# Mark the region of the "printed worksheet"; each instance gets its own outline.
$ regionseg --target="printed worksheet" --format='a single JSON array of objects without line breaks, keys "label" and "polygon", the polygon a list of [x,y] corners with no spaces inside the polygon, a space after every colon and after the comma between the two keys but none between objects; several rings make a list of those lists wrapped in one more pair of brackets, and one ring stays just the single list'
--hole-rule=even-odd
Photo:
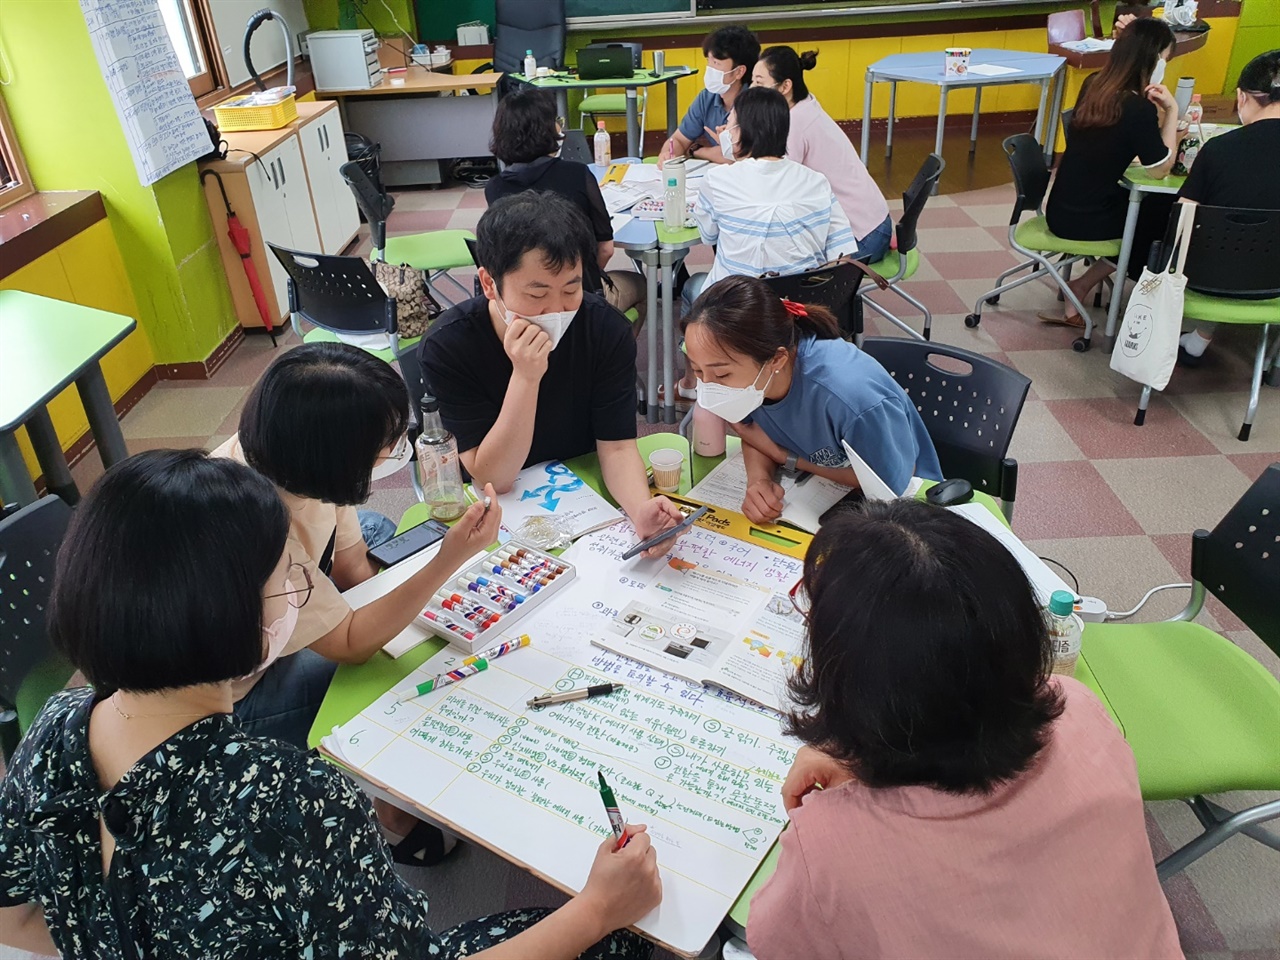
[{"label": "printed worksheet", "polygon": [[[811,533],[817,533],[823,515],[852,492],[852,488],[815,475],[806,473],[798,477],[784,477],[780,482],[784,490],[784,508],[779,520]],[[743,455],[739,452],[724,460],[709,472],[688,494],[688,499],[735,512],[741,512],[747,489],[747,475]]]}]

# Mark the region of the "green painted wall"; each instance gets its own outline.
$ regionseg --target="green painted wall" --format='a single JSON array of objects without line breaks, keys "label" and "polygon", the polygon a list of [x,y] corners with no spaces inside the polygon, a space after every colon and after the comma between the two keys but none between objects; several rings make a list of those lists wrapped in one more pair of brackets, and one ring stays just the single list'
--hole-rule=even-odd
[{"label": "green painted wall", "polygon": [[1244,0],[1226,76],[1225,94],[1234,94],[1236,81],[1245,65],[1254,57],[1266,51],[1280,48],[1280,0]]},{"label": "green painted wall", "polygon": [[[413,0],[385,0],[385,6],[378,0],[302,0],[309,28],[317,30],[344,29],[366,29],[372,27],[379,36],[401,35],[392,17],[411,35],[417,36]],[[430,0],[443,8],[451,5],[444,0]]]},{"label": "green painted wall", "polygon": [[78,0],[0,0],[0,38],[12,67],[13,81],[2,92],[37,190],[94,189],[102,194],[138,306],[140,323],[153,347],[157,364],[205,360],[235,325],[234,309],[194,163],[181,168],[150,187],[141,184],[90,41]]}]

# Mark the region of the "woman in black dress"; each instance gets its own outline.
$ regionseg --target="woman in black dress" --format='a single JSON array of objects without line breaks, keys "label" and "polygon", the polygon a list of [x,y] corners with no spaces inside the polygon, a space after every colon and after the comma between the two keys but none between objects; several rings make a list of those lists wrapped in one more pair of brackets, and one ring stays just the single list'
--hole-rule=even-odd
[{"label": "woman in black dress", "polygon": [[[1123,234],[1129,194],[1118,182],[1135,157],[1153,178],[1166,177],[1174,163],[1178,142],[1176,101],[1162,82],[1166,63],[1176,44],[1173,32],[1162,19],[1144,18],[1128,24],[1115,42],[1106,68],[1087,79],[1072,115],[1069,143],[1061,159],[1046,209],[1048,227],[1060,238],[1085,241],[1114,240]],[[1173,199],[1154,195],[1143,202],[1135,235],[1130,275],[1139,276],[1152,242],[1162,235]],[[1099,260],[1070,285],[1083,302],[1102,279],[1114,271],[1114,264]],[[1083,319],[1068,306],[1067,315],[1040,314],[1043,321],[1083,328]]]}]

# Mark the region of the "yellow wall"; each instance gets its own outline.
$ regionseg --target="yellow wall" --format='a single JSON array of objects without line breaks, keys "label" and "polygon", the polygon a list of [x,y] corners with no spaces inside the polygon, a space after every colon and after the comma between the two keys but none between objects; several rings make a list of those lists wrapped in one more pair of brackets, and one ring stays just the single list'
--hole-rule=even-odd
[{"label": "yellow wall", "polygon": [[[892,54],[940,51],[949,46],[1013,49],[1044,53],[1048,46],[1044,29],[1003,30],[976,30],[936,35],[827,40],[795,44],[798,50],[816,49],[819,53],[817,66],[804,77],[810,90],[832,117],[838,120],[862,119],[866,68],[872,63]],[[682,116],[702,87],[701,72],[705,64],[699,36],[690,38],[692,46],[667,50],[666,64],[691,66],[697,73],[677,82],[678,116]],[[1019,85],[988,88],[983,94],[981,113],[1036,110],[1039,100],[1039,86]],[[935,87],[908,83],[899,84],[895,116],[937,116],[939,90]],[[645,125],[647,130],[666,130],[666,84],[649,88],[650,97]],[[974,91],[961,89],[948,97],[948,115],[972,114]],[[889,85],[881,82],[874,88],[872,117],[883,118],[888,115]],[[625,131],[625,117],[608,120],[609,130]]]},{"label": "yellow wall", "polygon": [[[16,289],[138,318],[139,313],[118,246],[108,221],[101,220],[44,255],[0,281],[0,288]],[[104,357],[101,364],[112,399],[116,402],[153,367],[155,359],[151,345],[140,326]],[[73,385],[49,402],[48,408],[61,444],[65,450],[88,431],[88,420]],[[18,430],[19,443],[32,477],[41,472],[24,430]]]}]

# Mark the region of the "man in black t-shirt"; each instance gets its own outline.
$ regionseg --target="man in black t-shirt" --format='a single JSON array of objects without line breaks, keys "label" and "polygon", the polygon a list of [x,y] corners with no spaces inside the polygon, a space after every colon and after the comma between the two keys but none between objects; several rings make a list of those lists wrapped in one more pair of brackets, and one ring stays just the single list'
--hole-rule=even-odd
[{"label": "man in black t-shirt", "polygon": [[[1179,197],[1205,205],[1280,211],[1280,179],[1276,172],[1276,158],[1280,156],[1280,48],[1261,54],[1246,65],[1239,78],[1236,93],[1237,111],[1243,126],[1212,138],[1202,146],[1179,193]],[[1198,366],[1212,338],[1216,323],[1197,322],[1194,329],[1182,335],[1179,344],[1179,363],[1188,366]]]},{"label": "man in black t-shirt", "polygon": [[635,442],[635,342],[627,321],[598,295],[583,292],[583,265],[593,254],[595,241],[585,217],[567,200],[552,193],[528,192],[498,201],[485,212],[477,227],[477,251],[483,295],[464,302],[441,315],[418,347],[425,381],[438,399],[444,425],[456,435],[462,462],[479,485],[490,481],[499,493],[510,491],[519,470],[531,464],[597,452],[605,485],[643,539],[677,524],[683,515],[666,497],[650,497],[644,465]]}]

